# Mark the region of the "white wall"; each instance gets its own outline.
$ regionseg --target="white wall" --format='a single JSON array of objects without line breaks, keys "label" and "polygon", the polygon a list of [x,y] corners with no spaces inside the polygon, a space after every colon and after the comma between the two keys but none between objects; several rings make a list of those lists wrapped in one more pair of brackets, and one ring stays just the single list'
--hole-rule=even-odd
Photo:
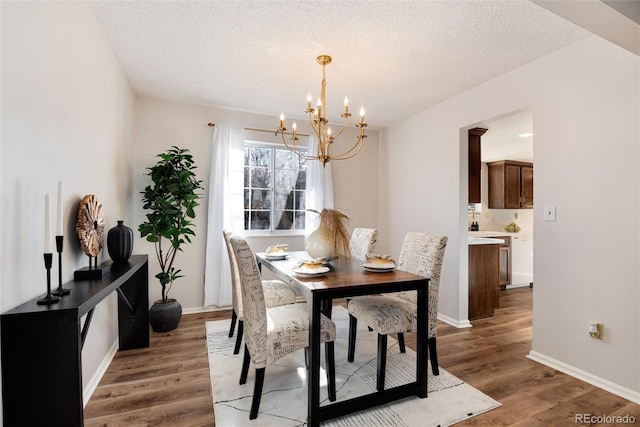
[{"label": "white wall", "polygon": [[[129,164],[131,137],[133,131],[134,97],[129,85],[88,4],[84,2],[1,2],[2,73],[1,184],[0,188],[2,219],[0,286],[1,310],[5,311],[46,291],[46,277],[43,262],[44,218],[44,196],[50,193],[53,228],[55,232],[57,181],[64,182],[64,223],[63,282],[72,280],[74,270],[87,265],[87,259],[80,249],[75,229],[75,218],[80,199],[87,194],[95,194],[103,205],[107,229],[121,219],[128,223],[132,220],[131,200],[132,190]],[[116,299],[113,295],[97,307],[82,354],[84,384],[91,378],[117,338]],[[51,273],[57,287],[57,261]],[[105,249],[100,256],[99,262],[109,259]]]},{"label": "white wall", "polygon": [[[639,58],[594,36],[497,78],[393,125],[381,134],[381,181],[380,216],[381,242],[397,254],[405,233],[413,229],[445,233],[450,237],[444,261],[439,309],[442,314],[462,322],[467,318],[467,287],[466,209],[467,187],[465,130],[476,123],[527,107],[533,112],[535,140],[534,213],[535,270],[533,336],[533,356],[597,383],[636,401],[640,399],[640,361],[639,192]],[[587,323],[592,320],[604,322],[604,341],[594,340],[587,335]],[[543,222],[542,217],[543,204],[557,204],[557,222]]]},{"label": "white wall", "polygon": [[[205,185],[204,197],[196,212],[196,237],[192,239],[193,244],[185,247],[176,260],[176,266],[182,269],[185,277],[177,280],[169,296],[179,300],[185,310],[203,307],[204,296],[203,292],[208,203],[207,194],[210,167],[213,128],[207,126],[207,122],[222,123],[239,127],[274,131],[278,124],[278,117],[255,114],[232,110],[138,97],[136,103],[135,141],[133,150],[134,190],[133,204],[135,213],[133,228],[137,230],[137,226],[145,219],[139,194],[150,181],[144,174],[147,168],[155,163],[155,155],[174,145],[191,150],[198,167],[197,174]],[[349,160],[332,162],[334,183],[334,205],[349,215],[351,226],[376,227],[378,222],[377,210],[378,202],[378,131],[367,130],[368,137],[365,141],[365,146],[357,157]],[[152,277],[160,270],[153,256],[153,245],[142,240],[136,231],[135,253],[149,253],[150,260],[150,303],[160,297],[160,286]],[[273,243],[289,243],[293,249],[304,249],[303,238],[279,237],[256,237],[247,239],[254,249],[258,251]],[[355,141],[356,131],[355,127],[344,132],[340,139]],[[297,118],[299,133],[310,133],[304,121]],[[303,106],[304,96],[300,98]],[[267,133],[270,138],[274,133]]]}]

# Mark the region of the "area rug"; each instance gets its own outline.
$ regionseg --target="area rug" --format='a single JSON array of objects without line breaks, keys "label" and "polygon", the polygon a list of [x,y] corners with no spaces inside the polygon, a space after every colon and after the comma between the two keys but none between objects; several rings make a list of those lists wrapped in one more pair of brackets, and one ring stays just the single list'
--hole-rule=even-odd
[{"label": "area rug", "polygon": [[[216,427],[306,426],[307,412],[307,390],[304,351],[300,350],[281,359],[273,365],[266,368],[263,393],[257,419],[250,421],[248,416],[252,398],[255,370],[251,364],[246,384],[239,385],[243,351],[233,356],[235,337],[228,338],[230,320],[206,322],[207,339]],[[428,397],[424,399],[412,397],[324,422],[323,426],[348,427],[363,427],[402,426],[410,427],[447,426],[495,408],[501,404],[440,367],[440,375],[434,377],[429,366]],[[337,328],[337,339],[335,345],[336,385],[338,401],[374,392],[376,383],[376,356],[377,336],[363,325],[358,325],[355,362],[347,363],[348,315],[343,307],[334,307],[332,316]],[[399,352],[397,342],[389,336],[386,381],[387,388],[413,381],[415,377],[415,354],[409,347],[404,355]],[[328,404],[325,371],[321,371],[321,405]],[[324,345],[321,354],[322,366],[324,367]]]}]

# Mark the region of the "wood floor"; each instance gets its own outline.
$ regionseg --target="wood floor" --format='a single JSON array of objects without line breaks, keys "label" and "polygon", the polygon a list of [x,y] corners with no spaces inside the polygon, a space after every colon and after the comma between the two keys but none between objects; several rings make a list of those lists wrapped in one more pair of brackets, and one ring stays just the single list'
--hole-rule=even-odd
[{"label": "wood floor", "polygon": [[[574,414],[609,415],[629,415],[635,417],[636,423],[640,423],[640,406],[526,358],[531,348],[531,326],[532,290],[528,288],[501,291],[500,306],[494,317],[473,322],[474,328],[458,329],[444,323],[438,324],[438,353],[440,366],[502,403],[501,407],[472,418],[457,425],[491,426],[576,426]],[[154,426],[159,425],[177,427],[214,426],[204,323],[209,320],[230,319],[230,311],[184,315],[179,328],[169,333],[151,333],[151,343],[148,349],[122,351],[117,354],[85,409],[85,426]],[[408,346],[415,349],[415,343],[411,336],[407,336]]]}]

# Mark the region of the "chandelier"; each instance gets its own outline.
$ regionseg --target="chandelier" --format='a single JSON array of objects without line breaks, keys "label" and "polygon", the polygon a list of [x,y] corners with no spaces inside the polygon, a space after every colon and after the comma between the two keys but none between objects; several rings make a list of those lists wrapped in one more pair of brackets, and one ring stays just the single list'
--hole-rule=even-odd
[{"label": "chandelier", "polygon": [[318,148],[315,154],[305,154],[299,150],[297,132],[297,126],[294,121],[292,125],[292,135],[287,143],[285,136],[286,128],[284,124],[285,115],[282,111],[280,115],[280,125],[275,132],[281,134],[283,144],[290,150],[299,156],[306,159],[320,161],[325,166],[330,160],[342,160],[349,159],[357,155],[360,151],[362,147],[364,138],[366,138],[364,131],[367,126],[364,120],[365,112],[363,107],[360,108],[360,121],[354,125],[359,129],[359,134],[354,144],[349,149],[338,154],[331,154],[331,146],[347,127],[351,115],[349,112],[349,102],[347,97],[344,98],[344,112],[340,115],[344,120],[342,127],[337,133],[333,132],[326,117],[326,102],[325,95],[326,81],[325,68],[327,64],[331,63],[332,59],[330,55],[320,55],[315,59],[322,67],[322,75],[321,92],[316,104],[316,108],[312,108],[312,98],[310,92],[307,97],[307,106],[304,112],[308,114],[309,123],[318,141]]}]

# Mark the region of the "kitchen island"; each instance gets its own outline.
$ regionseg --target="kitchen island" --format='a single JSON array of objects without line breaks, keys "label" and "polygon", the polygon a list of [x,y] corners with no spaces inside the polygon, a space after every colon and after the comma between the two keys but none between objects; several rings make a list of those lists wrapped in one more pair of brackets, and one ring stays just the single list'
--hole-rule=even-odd
[{"label": "kitchen island", "polygon": [[499,249],[500,244],[505,241],[501,239],[470,236],[468,237],[469,265],[469,301],[468,316],[470,321],[493,316],[495,308],[499,306],[499,286],[500,282]]},{"label": "kitchen island", "polygon": [[469,231],[467,236],[474,237],[484,237],[505,239],[505,243],[500,245],[500,280],[501,290],[525,286],[532,286],[534,280],[533,275],[533,233],[529,231],[516,232],[498,231],[484,231]]}]

